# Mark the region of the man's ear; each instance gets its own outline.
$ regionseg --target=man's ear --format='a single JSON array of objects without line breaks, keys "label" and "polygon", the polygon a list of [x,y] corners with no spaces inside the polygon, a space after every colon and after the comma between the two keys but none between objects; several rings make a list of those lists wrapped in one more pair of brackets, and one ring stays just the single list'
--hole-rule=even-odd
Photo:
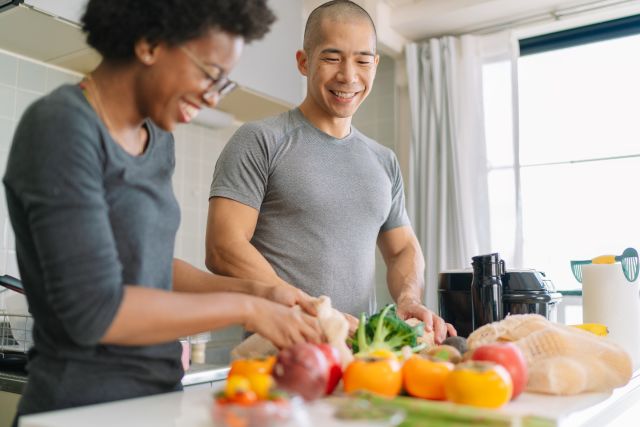
[{"label": "man's ear", "polygon": [[307,76],[308,74],[308,57],[305,51],[303,50],[298,50],[296,53],[296,57],[297,67],[299,71],[303,76]]},{"label": "man's ear", "polygon": [[152,45],[145,39],[141,39],[135,43],[134,48],[135,55],[138,60],[144,64],[148,66],[154,64],[157,59],[159,49],[157,44]]}]

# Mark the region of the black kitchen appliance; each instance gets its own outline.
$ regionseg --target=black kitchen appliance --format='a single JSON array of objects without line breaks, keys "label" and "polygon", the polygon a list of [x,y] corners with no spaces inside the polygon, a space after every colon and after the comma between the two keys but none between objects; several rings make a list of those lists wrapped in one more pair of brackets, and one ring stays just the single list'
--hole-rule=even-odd
[{"label": "black kitchen appliance", "polygon": [[[502,270],[500,276],[502,287],[501,291],[502,309],[501,318],[510,314],[520,314],[537,313],[552,321],[557,321],[557,305],[561,300],[561,294],[557,292],[551,280],[546,277],[544,273],[531,269],[523,269],[521,270]],[[473,323],[472,297],[471,286],[473,279],[473,269],[443,271],[439,275],[438,298],[439,314],[446,322],[450,323],[456,328],[458,335],[466,337],[474,330]]]}]

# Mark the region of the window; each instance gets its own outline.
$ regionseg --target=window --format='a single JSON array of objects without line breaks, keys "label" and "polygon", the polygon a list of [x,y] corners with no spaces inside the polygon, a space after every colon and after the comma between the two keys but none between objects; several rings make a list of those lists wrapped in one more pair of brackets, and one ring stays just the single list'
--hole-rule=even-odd
[{"label": "window", "polygon": [[[625,19],[623,30],[612,31],[609,23],[575,31],[558,42],[558,37],[537,38],[532,54],[525,41],[521,41],[521,56],[518,61],[518,91],[519,157],[522,207],[523,259],[522,266],[545,271],[559,289],[579,288],[570,270],[569,261],[573,259],[589,259],[602,254],[620,254],[629,245],[640,249],[640,33],[640,19]],[[492,245],[504,249],[507,260],[514,247],[514,189],[511,71],[509,61],[484,65],[483,70],[486,138],[488,150]]]}]

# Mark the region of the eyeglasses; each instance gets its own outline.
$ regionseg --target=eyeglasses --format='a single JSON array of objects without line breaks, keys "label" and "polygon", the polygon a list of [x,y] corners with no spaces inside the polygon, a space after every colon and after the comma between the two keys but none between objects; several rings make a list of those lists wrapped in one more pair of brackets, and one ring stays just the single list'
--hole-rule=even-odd
[{"label": "eyeglasses", "polygon": [[[211,81],[210,85],[202,97],[207,98],[212,94],[217,93],[219,99],[227,95],[237,87],[237,83],[229,79],[225,76],[224,72],[220,66],[214,64],[207,66],[185,47],[181,45],[181,49],[194,64],[206,75],[207,79]],[[210,69],[216,70],[214,74],[210,70]]]}]

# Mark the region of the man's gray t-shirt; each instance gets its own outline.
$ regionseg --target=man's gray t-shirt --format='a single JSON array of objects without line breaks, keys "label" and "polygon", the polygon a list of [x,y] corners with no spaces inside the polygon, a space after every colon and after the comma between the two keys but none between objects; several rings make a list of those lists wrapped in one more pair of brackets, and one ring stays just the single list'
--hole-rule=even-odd
[{"label": "man's gray t-shirt", "polygon": [[380,233],[409,223],[405,208],[402,178],[397,159],[392,151],[368,138],[352,127],[350,135],[342,139],[337,139],[319,130],[306,120],[298,108],[275,117],[242,126],[229,141],[217,162],[209,196],[229,198],[259,210],[257,225],[251,242],[273,267],[281,278],[314,296],[328,295],[337,309],[354,315],[375,310],[375,252],[377,239]]},{"label": "man's gray t-shirt", "polygon": [[124,284],[167,290],[172,289],[172,265],[174,240],[179,222],[179,208],[173,193],[171,178],[175,163],[173,137],[147,120],[145,124],[149,133],[148,146],[142,155],[135,157],[128,154],[114,141],[85,98],[80,87],[68,85],[60,88],[31,105],[24,114],[16,131],[4,178],[9,213],[16,237],[16,248],[20,272],[34,321],[34,347],[30,353],[28,382],[19,407],[19,414],[31,413],[171,391],[179,387],[183,371],[180,359],[181,347],[177,341],[147,346],[104,345],[99,342],[116,315],[123,297]]}]

